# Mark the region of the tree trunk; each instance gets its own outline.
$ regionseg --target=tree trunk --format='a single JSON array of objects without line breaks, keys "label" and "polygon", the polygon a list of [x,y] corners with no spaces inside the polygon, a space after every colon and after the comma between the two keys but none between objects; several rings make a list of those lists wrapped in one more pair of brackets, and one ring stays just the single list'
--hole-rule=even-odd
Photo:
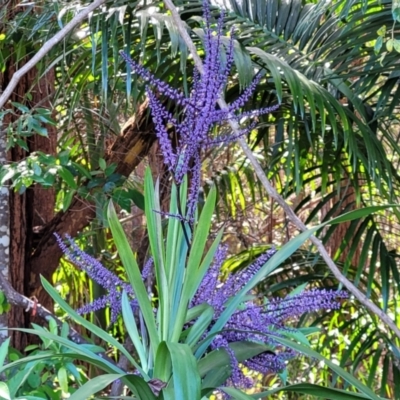
[{"label": "tree trunk", "polygon": [[[6,186],[0,187],[0,273],[7,281],[9,278],[9,245],[10,241],[9,224],[9,192]],[[0,315],[0,346],[8,336],[8,331],[5,329],[8,328],[8,316],[4,309]],[[7,160],[5,136],[1,134],[3,129],[0,121],[0,166],[4,165]]]},{"label": "tree trunk", "polygon": [[[10,281],[15,290],[29,297],[31,294],[29,289],[30,271],[30,259],[34,242],[34,231],[40,226],[50,222],[54,216],[55,194],[54,189],[44,189],[36,185],[21,194],[14,192],[10,192]],[[43,108],[50,107],[49,98],[54,90],[54,71],[51,70],[37,82],[37,72],[34,68],[20,82],[16,90],[13,94],[11,100],[23,103],[31,108],[40,102]],[[14,147],[9,153],[8,159],[12,162],[17,162],[22,160],[31,153],[39,150],[55,156],[57,141],[57,132],[54,126],[47,126],[48,137],[35,135],[27,140],[29,152],[19,147]],[[9,314],[9,325],[15,327],[23,327],[29,325],[29,316],[22,309],[12,308]],[[13,345],[21,350],[27,345],[26,336],[16,331],[13,335]],[[1,80],[3,87],[7,85],[14,71],[14,65],[10,61]],[[7,115],[5,119],[5,124],[10,124],[15,121],[15,117]],[[31,101],[24,101],[24,95],[29,92],[33,95]],[[47,308],[51,308],[51,304],[48,300],[43,305]]]}]

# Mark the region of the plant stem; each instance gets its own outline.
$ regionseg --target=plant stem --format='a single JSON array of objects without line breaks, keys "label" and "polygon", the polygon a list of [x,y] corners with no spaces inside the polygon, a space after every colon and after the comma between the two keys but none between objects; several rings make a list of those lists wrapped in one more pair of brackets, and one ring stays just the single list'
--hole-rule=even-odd
[{"label": "plant stem", "polygon": [[[359,290],[354,284],[343,275],[330,256],[321,241],[314,236],[310,236],[310,240],[314,244],[324,260],[338,281],[343,284],[356,299],[374,314],[392,330],[400,340],[400,330],[392,319],[380,308],[374,303],[368,299],[366,295]],[[248,158],[256,174],[269,196],[275,200],[282,208],[292,223],[301,231],[306,231],[307,227],[299,218],[292,209],[278,193],[267,178],[261,166],[251,150],[248,146],[244,138],[239,137],[238,142],[247,158]],[[199,72],[203,74],[204,70],[203,65],[196,48],[188,33],[184,23],[181,19],[177,10],[171,0],[164,0],[165,5],[170,11],[180,34],[192,55],[195,65]],[[227,119],[235,135],[239,133],[239,126],[234,118]],[[226,102],[221,96],[218,103],[223,111],[228,109]]]}]

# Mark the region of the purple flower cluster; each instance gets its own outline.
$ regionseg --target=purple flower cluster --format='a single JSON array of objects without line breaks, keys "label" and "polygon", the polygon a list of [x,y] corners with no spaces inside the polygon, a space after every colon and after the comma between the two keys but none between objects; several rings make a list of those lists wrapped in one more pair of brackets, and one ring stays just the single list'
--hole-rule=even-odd
[{"label": "purple flower cluster", "polygon": [[[111,311],[111,323],[114,323],[121,312],[121,299],[122,291],[126,292],[131,300],[132,307],[137,306],[133,290],[130,284],[123,281],[105,267],[96,259],[81,250],[69,235],[66,236],[70,246],[68,247],[57,233],[54,234],[60,248],[70,261],[77,265],[81,270],[86,272],[90,278],[102,287],[107,290],[108,293],[90,303],[85,305],[76,311],[80,314],[84,314],[97,311],[109,306]],[[151,271],[153,264],[152,257],[146,263],[143,269],[142,274],[143,281],[146,280]]]},{"label": "purple flower cluster", "polygon": [[[229,120],[234,120],[239,125],[243,118],[249,119],[272,112],[277,109],[278,105],[247,112],[240,111],[253,94],[262,77],[260,73],[238,99],[231,104],[227,110],[222,110],[217,107],[217,103],[227,84],[230,71],[233,64],[234,38],[231,30],[229,43],[225,60],[221,57],[223,29],[223,12],[218,20],[215,30],[211,26],[211,16],[208,2],[204,0],[205,35],[204,44],[205,51],[204,70],[202,75],[196,69],[194,73],[192,89],[189,97],[185,97],[183,93],[156,78],[142,66],[133,60],[125,53],[121,51],[121,56],[135,73],[148,83],[147,92],[155,125],[160,147],[166,164],[178,186],[182,181],[184,176],[189,173],[191,177],[187,208],[184,216],[186,220],[192,222],[197,202],[200,184],[201,168],[201,151],[211,146],[230,143],[253,130],[257,122],[251,122],[246,126],[241,128],[239,133],[217,137],[211,136],[212,128],[226,126]],[[183,108],[183,116],[177,119],[164,107],[160,95],[168,97]],[[178,144],[173,146],[167,127],[172,124],[178,136]],[[158,93],[151,92],[150,86]]]},{"label": "purple flower cluster", "polygon": [[[326,309],[338,309],[340,304],[337,300],[347,298],[347,294],[342,291],[333,291],[313,289],[303,293],[262,302],[253,296],[238,308],[221,331],[214,339],[211,345],[213,349],[225,348],[231,359],[232,376],[229,381],[235,386],[245,388],[250,386],[249,380],[242,373],[231,349],[229,343],[244,341],[263,343],[270,345],[275,351],[267,351],[243,362],[244,365],[250,369],[264,374],[278,372],[284,369],[287,360],[296,355],[293,350],[280,347],[274,340],[274,336],[280,336],[283,331],[292,329],[284,325],[287,320],[300,316],[305,313]],[[221,282],[219,270],[226,255],[226,248],[220,247],[216,253],[215,259],[193,300],[192,307],[204,303],[209,303],[214,309],[214,321],[218,318],[224,310],[228,300],[237,294],[275,253],[275,249],[268,250],[247,268],[237,274],[232,274],[225,282]]]},{"label": "purple flower cluster", "polygon": [[[285,368],[286,361],[295,356],[295,351],[283,348],[274,341],[274,336],[280,336],[282,332],[291,328],[285,325],[288,319],[300,316],[305,313],[326,309],[338,309],[340,305],[338,299],[348,298],[344,291],[333,291],[313,289],[300,294],[290,295],[285,298],[274,298],[268,301],[262,301],[249,293],[247,299],[234,313],[225,325],[223,330],[216,335],[211,345],[212,349],[225,349],[230,356],[232,373],[228,383],[237,387],[246,388],[251,387],[252,381],[243,375],[238,362],[229,344],[241,341],[246,341],[269,344],[274,351],[267,351],[244,361],[243,365],[252,370],[266,374],[280,371]],[[221,267],[227,255],[227,250],[226,246],[220,246],[216,251],[213,262],[203,279],[190,304],[190,308],[207,302],[214,310],[214,322],[218,319],[224,310],[229,300],[239,292],[275,253],[276,249],[270,249],[257,258],[250,266],[236,274],[231,274],[226,281],[222,282],[220,274]],[[102,265],[99,261],[82,251],[68,235],[69,248],[64,242],[60,236],[55,234],[58,243],[63,252],[70,260],[88,274],[88,276],[108,291],[107,294],[80,308],[77,312],[82,314],[96,311],[109,306],[111,310],[111,322],[115,322],[121,311],[121,297],[122,289],[126,291],[131,300],[132,308],[137,306],[133,290],[130,284],[123,281]],[[142,273],[142,279],[146,280],[152,271],[154,261],[150,258],[145,264]]]}]

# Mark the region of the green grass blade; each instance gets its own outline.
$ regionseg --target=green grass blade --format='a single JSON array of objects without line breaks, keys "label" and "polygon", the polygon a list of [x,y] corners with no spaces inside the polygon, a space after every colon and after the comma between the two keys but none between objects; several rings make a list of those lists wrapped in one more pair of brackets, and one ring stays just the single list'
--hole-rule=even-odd
[{"label": "green grass blade", "polygon": [[[179,336],[182,329],[177,321],[177,316],[179,308],[182,302],[182,293],[183,283],[186,271],[186,262],[189,248],[187,243],[191,238],[191,234],[189,226],[186,222],[182,222],[177,218],[169,218],[167,241],[167,247],[166,270],[171,300],[169,327],[169,332],[171,332],[169,339],[173,341]],[[170,206],[170,211],[171,215],[184,213],[186,209],[187,185],[187,179],[186,176],[179,188],[173,185],[172,190]],[[174,254],[168,249],[173,248]],[[178,330],[178,335],[174,334]]]},{"label": "green grass blade", "polygon": [[216,188],[212,187],[209,193],[205,204],[199,219],[197,227],[195,229],[193,240],[189,257],[187,265],[187,272],[190,277],[193,272],[196,277],[197,271],[204,253],[205,245],[207,241],[212,220],[212,216],[214,211],[216,198]]},{"label": "green grass blade", "polygon": [[188,276],[188,280],[186,288],[187,292],[187,297],[189,301],[193,298],[209,268],[214,258],[215,253],[219,246],[222,238],[223,232],[222,228],[218,233],[215,239],[203,260],[198,270],[196,279]]},{"label": "green grass blade", "polygon": [[336,224],[353,220],[363,218],[378,211],[384,210],[388,208],[396,207],[400,207],[400,205],[394,204],[387,204],[389,205],[376,206],[372,206],[366,207],[348,212],[344,214],[330,220],[320,225],[320,227],[327,225]]},{"label": "green grass blade", "polygon": [[[166,250],[166,270],[167,278],[170,285],[173,277],[169,270],[169,265],[173,266],[177,262],[178,242],[178,238],[181,224],[178,218],[169,218],[168,223],[167,235]],[[169,212],[172,215],[178,214],[177,195],[177,188],[175,184],[172,184],[170,205]]]},{"label": "green grass blade", "polygon": [[[198,361],[198,365],[200,376],[203,377],[211,371],[225,367],[226,365],[230,365],[230,358],[227,352],[223,349],[219,349],[210,352],[204,357]],[[270,351],[272,350],[270,346],[260,343],[251,342],[246,341],[236,342],[228,344],[232,349],[238,362],[241,362],[247,359],[255,356],[266,351]]]}]

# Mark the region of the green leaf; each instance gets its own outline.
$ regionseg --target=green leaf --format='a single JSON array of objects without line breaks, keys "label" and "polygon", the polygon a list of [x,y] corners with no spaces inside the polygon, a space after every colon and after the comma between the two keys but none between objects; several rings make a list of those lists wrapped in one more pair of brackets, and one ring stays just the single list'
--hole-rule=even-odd
[{"label": "green leaf", "polygon": [[106,162],[103,158],[99,158],[99,161],[98,161],[100,169],[104,171],[106,170],[107,166]]},{"label": "green leaf", "polygon": [[4,382],[0,382],[0,394],[1,400],[12,400],[10,396],[10,393],[7,384]]},{"label": "green leaf", "polygon": [[130,374],[123,378],[121,378],[125,381],[131,384],[127,386],[131,389],[138,399],[143,400],[156,400],[156,397],[151,390],[149,386],[150,384],[151,386],[151,381],[147,382],[142,378],[138,376],[131,374]]},{"label": "green leaf", "polygon": [[237,389],[232,387],[220,387],[219,389],[227,394],[234,399],[241,400],[253,400],[254,398],[249,395],[248,395]]},{"label": "green leaf", "polygon": [[69,397],[69,400],[76,400],[89,399],[91,396],[105,388],[116,380],[124,376],[124,374],[104,374],[99,376],[92,378],[82,386],[75,392]]},{"label": "green leaf", "polygon": [[[175,328],[173,336],[173,340],[178,341],[187,312],[187,306],[194,293],[195,288],[198,287],[205,272],[204,269],[199,268],[205,251],[205,246],[207,241],[212,220],[212,216],[214,211],[216,198],[216,188],[212,187],[209,193],[193,235],[193,240],[191,244],[189,257],[187,263],[184,285],[182,292],[182,300],[179,306],[175,324]],[[219,243],[218,236],[212,250],[214,253]],[[210,258],[208,261],[211,262]]]},{"label": "green leaf", "polygon": [[129,335],[136,350],[140,359],[142,368],[147,372],[147,359],[148,355],[147,355],[139,334],[134,316],[132,310],[132,306],[130,305],[128,297],[125,290],[122,295],[122,312],[124,323]]},{"label": "green leaf", "polygon": [[142,193],[135,189],[130,189],[129,188],[128,193],[131,199],[136,206],[142,210],[146,209],[145,208],[145,201],[144,196]]},{"label": "green leaf", "polygon": [[58,172],[62,179],[66,182],[69,187],[76,190],[78,187],[77,182],[76,184],[75,179],[71,172],[65,167],[63,166],[59,168]]},{"label": "green leaf", "polygon": [[9,337],[1,344],[0,349],[0,367],[2,367],[4,363],[8,353],[8,350],[10,341],[10,337]]},{"label": "green leaf", "polygon": [[398,208],[400,205],[396,204],[388,204],[388,205],[364,207],[341,215],[326,222],[319,225],[321,227],[328,225],[341,223],[363,218],[372,214],[379,211],[394,207]]},{"label": "green leaf", "polygon": [[203,335],[206,330],[209,326],[213,318],[214,314],[214,310],[211,306],[207,305],[207,307],[201,314],[196,321],[192,326],[186,339],[185,343],[192,347],[194,346]]},{"label": "green leaf", "polygon": [[[174,306],[170,304],[171,289],[168,284],[167,274],[168,274],[167,268],[178,268],[180,265],[175,265],[167,266],[165,262],[165,250],[164,245],[163,230],[161,221],[159,191],[159,183],[157,182],[155,189],[150,168],[147,168],[145,175],[145,212],[147,224],[147,228],[151,251],[153,258],[156,281],[158,287],[159,309],[159,325],[160,339],[165,340],[170,338],[170,331],[171,309]],[[174,321],[178,326],[180,321]]]},{"label": "green leaf", "polygon": [[81,176],[86,178],[90,180],[91,178],[92,180],[92,176],[89,170],[84,166],[78,163],[74,162],[72,162],[72,166],[79,172]]},{"label": "green leaf", "polygon": [[393,18],[395,21],[400,22],[400,1],[398,0],[392,0],[392,14]]},{"label": "green leaf", "polygon": [[17,170],[13,168],[10,166],[4,166],[1,168],[0,183],[0,184],[4,184],[7,180],[11,179],[17,174]]},{"label": "green leaf", "polygon": [[[110,344],[114,346],[125,355],[132,364],[141,372],[142,376],[146,377],[147,375],[137,363],[128,351],[112,336],[94,324],[88,321],[77,313],[73,308],[63,300],[59,294],[45,278],[41,276],[41,281],[44,288],[58,305],[72,318],[101,339]],[[44,333],[46,332],[42,332],[38,334],[45,338],[49,336]],[[59,338],[58,341],[62,343],[61,340],[66,340],[67,344],[69,341],[63,338]],[[121,373],[121,370],[113,371],[115,372]],[[59,336],[52,335],[57,338]]]},{"label": "green leaf", "polygon": [[[185,344],[168,342],[161,342],[156,356],[154,374],[155,377],[165,381],[169,378],[170,373],[172,373],[172,378],[164,395],[164,399],[170,398],[171,399],[200,399],[200,391],[201,381],[196,361],[189,346]],[[172,391],[167,391],[173,384],[173,397],[168,396]]]},{"label": "green leaf", "polygon": [[41,136],[46,137],[48,136],[48,132],[47,128],[44,127],[40,125],[35,121],[35,122],[31,124],[32,129],[38,134]]},{"label": "green leaf", "polygon": [[291,340],[280,337],[274,336],[274,340],[288,347],[298,351],[308,356],[313,358],[324,362],[327,366],[351,385],[356,388],[361,392],[365,394],[369,399],[374,400],[380,400],[382,399],[378,396],[369,388],[362,383],[352,375],[343,369],[339,366],[315,351],[310,348],[295,342]]},{"label": "green leaf", "polygon": [[[55,354],[51,351],[41,352],[39,354],[32,356],[28,356],[20,358],[15,361],[9,363],[0,368],[0,372],[6,371],[7,369],[18,368],[29,363],[33,363],[37,361],[46,361],[62,359],[77,359],[86,361],[106,371],[121,373],[125,373],[114,365],[103,359],[96,354],[86,349],[85,345],[78,345],[67,339],[58,337],[48,332],[44,332],[44,336],[50,336],[52,339],[56,338],[57,343],[59,338],[61,340],[61,344],[72,350],[72,352],[60,354]],[[39,335],[39,332],[32,329],[30,329],[25,333],[30,333],[35,335]],[[9,329],[24,331],[23,328],[11,328]]]},{"label": "green leaf", "polygon": [[386,25],[383,25],[382,27],[378,29],[377,34],[380,36],[385,36],[386,32]]},{"label": "green leaf", "polygon": [[[11,397],[14,398],[20,387],[22,387],[27,380],[31,384],[32,388],[37,387],[40,383],[40,377],[39,380],[34,375],[34,370],[37,364],[37,360],[36,362],[24,363],[25,364],[22,370],[19,371],[11,376],[8,381],[8,385],[10,392]],[[5,369],[9,366],[7,365],[3,368]]]},{"label": "green leaf", "polygon": [[64,393],[68,393],[68,377],[66,369],[63,366],[58,369],[57,374],[58,380],[61,388]]},{"label": "green leaf", "polygon": [[49,328],[50,332],[56,335],[57,335],[58,331],[58,326],[55,320],[53,319],[55,318],[50,318],[49,323]]},{"label": "green leaf", "polygon": [[146,288],[142,280],[141,274],[129,243],[126,238],[125,233],[119,221],[112,202],[110,202],[108,208],[108,220],[119,255],[124,266],[130,282],[137,297],[140,308],[144,318],[149,335],[152,349],[155,355],[159,343],[159,339],[153,312],[153,308],[148,296]]},{"label": "green leaf", "polygon": [[396,52],[400,53],[400,40],[396,39],[394,39],[393,45]]},{"label": "green leaf", "polygon": [[[34,371],[31,370],[29,374],[27,376],[27,381],[30,387],[34,389],[37,389],[41,384],[41,380],[38,372],[33,370]],[[66,387],[68,391],[68,381],[66,386],[61,384],[61,380],[60,382],[60,386],[62,387]]]},{"label": "green leaf", "polygon": [[[230,358],[226,350],[222,349],[214,350],[198,361],[198,365],[200,376],[203,377],[211,371],[220,369],[230,364]],[[266,351],[271,351],[271,347],[265,344],[245,341],[237,342],[228,344],[232,349],[238,362],[241,362],[247,359],[255,356]],[[223,383],[222,381],[219,385]]]},{"label": "green leaf", "polygon": [[71,204],[74,196],[76,192],[76,190],[73,190],[69,189],[64,192],[64,195],[62,203],[62,208],[63,212],[66,212]]},{"label": "green leaf", "polygon": [[283,392],[290,392],[307,394],[316,397],[314,398],[319,398],[335,400],[351,400],[370,399],[369,397],[361,394],[356,393],[343,390],[326,387],[308,383],[300,383],[302,384],[297,384],[285,386],[274,389],[257,394],[257,397],[252,395],[251,398],[259,398],[259,396],[266,397],[271,396],[276,393]]},{"label": "green leaf", "polygon": [[382,36],[378,36],[378,38],[376,40],[374,47],[375,54],[378,54],[380,51],[382,47],[383,42],[383,38]]},{"label": "green leaf", "polygon": [[394,41],[393,39],[389,39],[386,43],[386,48],[388,52],[392,52],[393,48]]}]

